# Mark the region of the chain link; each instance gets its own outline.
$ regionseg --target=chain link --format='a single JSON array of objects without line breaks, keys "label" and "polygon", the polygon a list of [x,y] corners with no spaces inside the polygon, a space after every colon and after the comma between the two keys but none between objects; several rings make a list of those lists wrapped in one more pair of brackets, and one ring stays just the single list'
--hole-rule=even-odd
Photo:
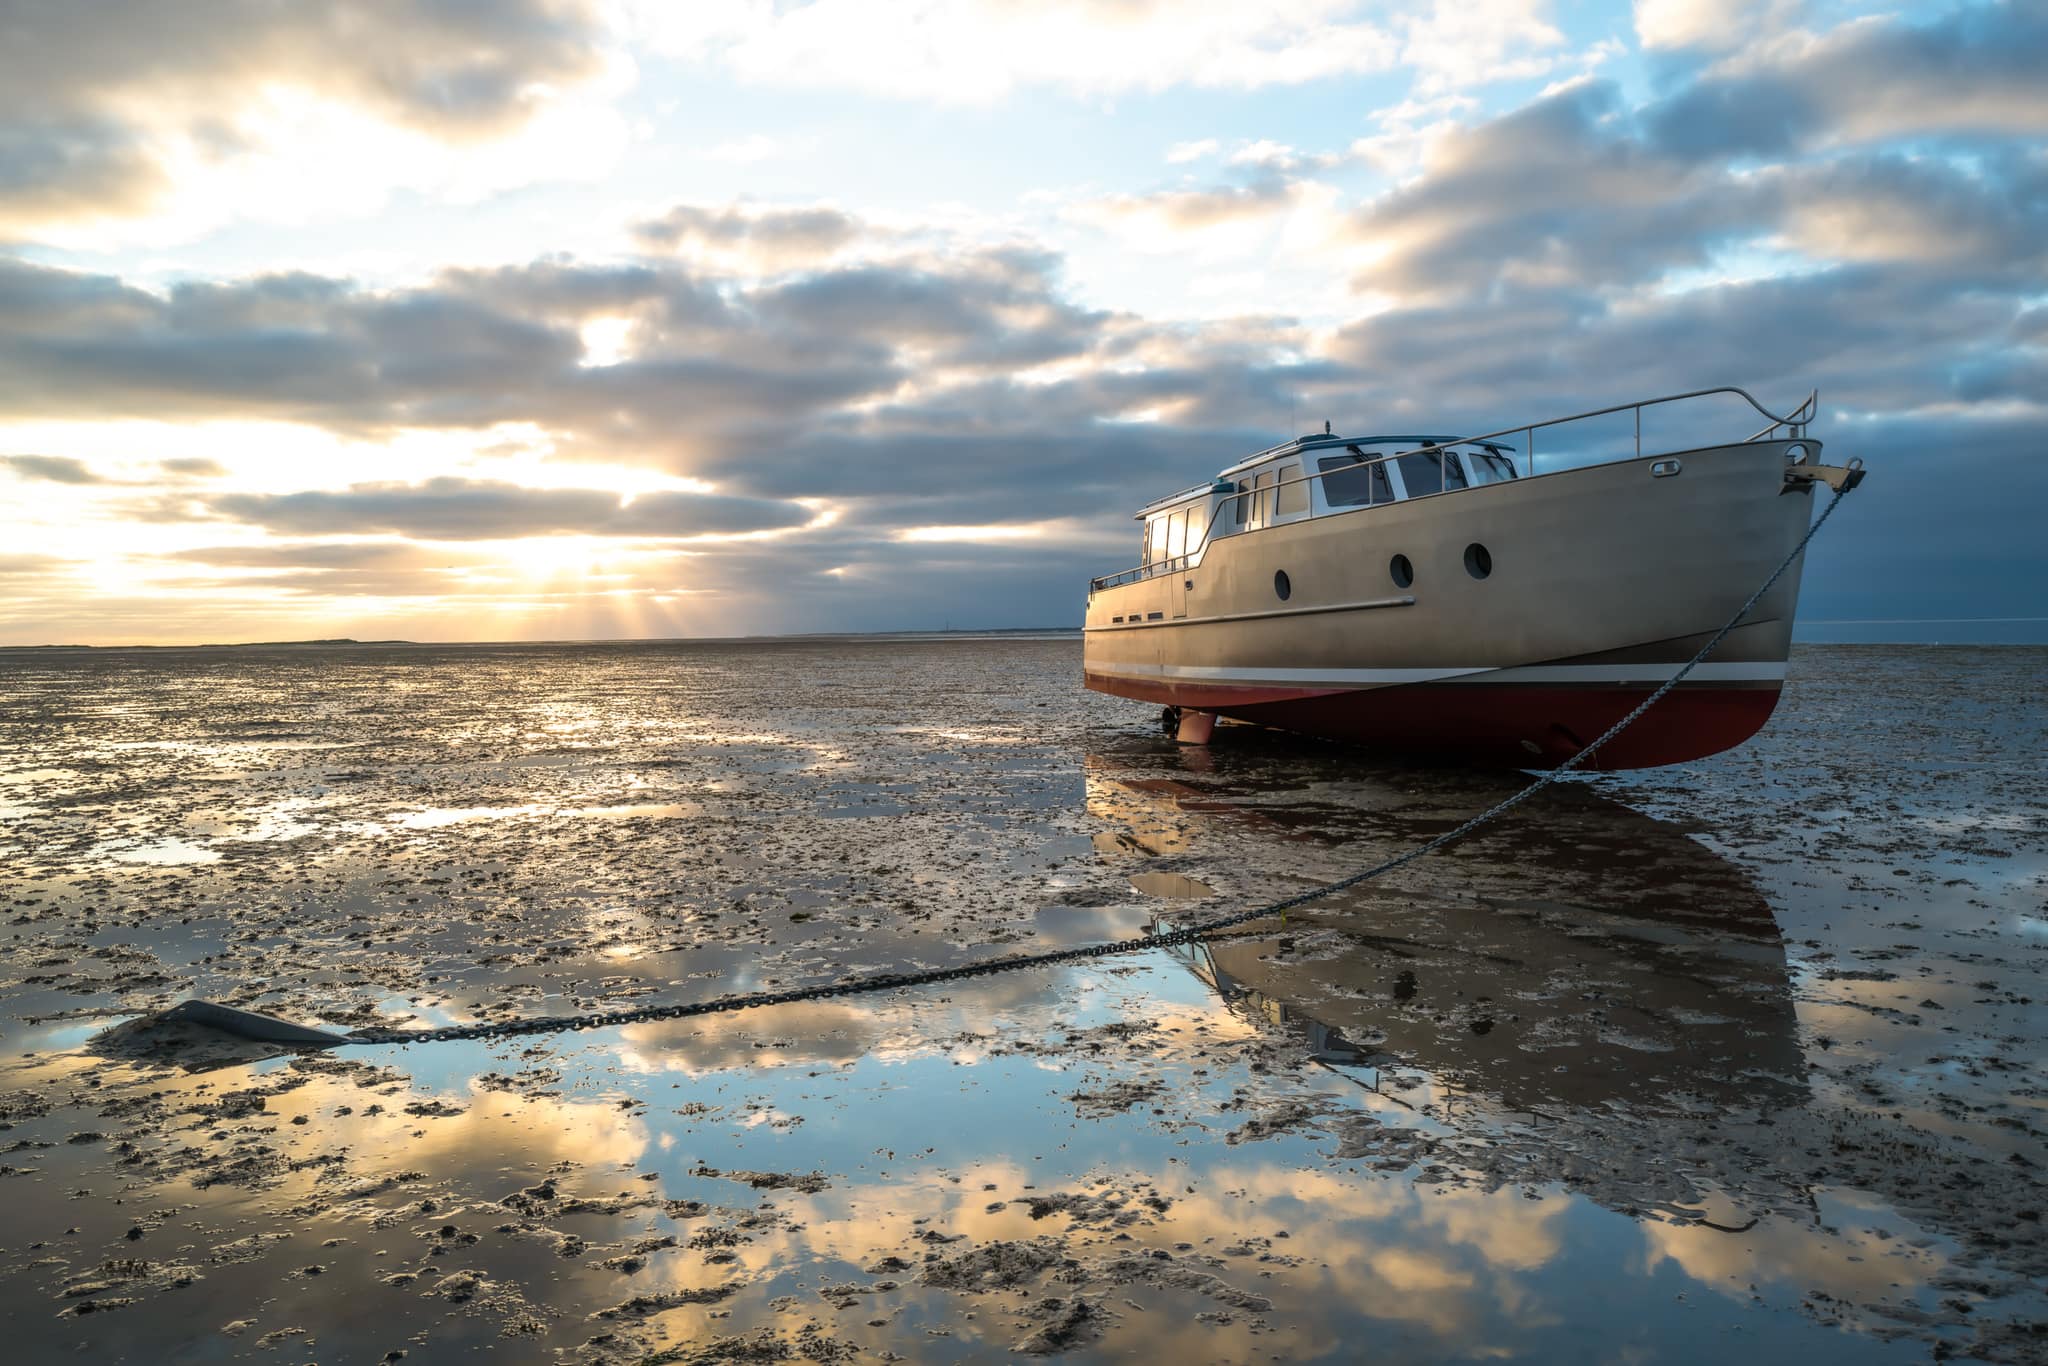
[{"label": "chain link", "polygon": [[1191,943],[1213,933],[1311,904],[1391,872],[1459,840],[1537,794],[1580,765],[1649,710],[1713,653],[1800,556],[1849,490],[1836,489],[1832,499],[1790,553],[1741,607],[1686,664],[1607,730],[1527,786],[1441,835],[1361,872],[1272,903],[1178,929],[1090,945],[996,958],[952,967],[883,974],[814,986],[715,998],[697,1002],[569,1015],[545,1016],[417,1030],[374,1028],[355,1031],[344,1040],[351,1044],[426,1043],[572,1031],[694,1017],[940,983]]}]

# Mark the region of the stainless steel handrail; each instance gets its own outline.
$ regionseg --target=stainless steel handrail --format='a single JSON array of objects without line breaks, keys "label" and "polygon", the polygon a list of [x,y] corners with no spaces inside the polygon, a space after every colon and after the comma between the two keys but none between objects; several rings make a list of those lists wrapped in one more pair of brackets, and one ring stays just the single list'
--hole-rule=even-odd
[{"label": "stainless steel handrail", "polygon": [[[1623,411],[1634,411],[1635,458],[1641,458],[1641,411],[1646,408],[1721,394],[1736,394],[1772,423],[1736,444],[1746,444],[1764,439],[1783,427],[1794,440],[1805,435],[1805,428],[1817,413],[1817,388],[1786,416],[1775,416],[1744,389],[1734,386],[1718,386],[1601,408],[1531,424],[1521,424],[1358,461],[1335,470],[1317,471],[1256,490],[1239,490],[1228,498],[1276,497],[1280,488],[1319,480],[1331,474],[1398,459],[1402,455],[1426,454],[1524,432],[1530,478],[1535,475],[1535,431]],[[1214,536],[1216,521],[1212,516],[1200,547],[1170,560],[1150,563],[1089,581],[1091,592],[1194,566]],[[1345,448],[1346,442],[1334,441],[1313,448],[1290,442],[1258,452],[1257,456],[1280,456],[1314,449]],[[1311,510],[1288,521],[1313,519],[1321,514]],[[1445,492],[1443,462],[1438,461],[1440,493]],[[1260,530],[1277,524],[1269,519]],[[1347,444],[1356,446],[1364,437]]]},{"label": "stainless steel handrail", "polygon": [[[1168,572],[1191,568],[1198,564],[1215,534],[1217,521],[1213,516],[1205,528],[1201,544],[1177,557],[1138,566],[1132,569],[1090,580],[1090,591],[1137,581]],[[1225,501],[1246,496],[1243,492],[1226,495]]]},{"label": "stainless steel handrail", "polygon": [[1736,394],[1760,414],[1771,419],[1771,425],[1744,439],[1741,445],[1761,439],[1784,426],[1794,438],[1804,435],[1804,427],[1817,410],[1817,388],[1787,416],[1779,417],[1764,407],[1745,390],[1735,386],[1718,386],[1709,388],[1597,409],[1531,424],[1520,424],[1495,431],[1416,448],[1403,454],[1426,453],[1516,433],[1527,433],[1526,449],[1532,477],[1535,458],[1534,431],[1624,411],[1632,411],[1635,416],[1635,458],[1641,458],[1641,411],[1646,408],[1721,394]]}]

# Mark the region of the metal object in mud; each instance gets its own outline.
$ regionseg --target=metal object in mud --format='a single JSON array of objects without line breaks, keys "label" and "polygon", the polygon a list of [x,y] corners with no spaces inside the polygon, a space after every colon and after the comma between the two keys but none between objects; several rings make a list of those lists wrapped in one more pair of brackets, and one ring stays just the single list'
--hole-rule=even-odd
[{"label": "metal object in mud", "polygon": [[332,1047],[352,1042],[347,1036],[292,1023],[276,1017],[200,999],[189,999],[163,1012],[158,1020],[194,1023],[252,1040],[290,1045]]}]

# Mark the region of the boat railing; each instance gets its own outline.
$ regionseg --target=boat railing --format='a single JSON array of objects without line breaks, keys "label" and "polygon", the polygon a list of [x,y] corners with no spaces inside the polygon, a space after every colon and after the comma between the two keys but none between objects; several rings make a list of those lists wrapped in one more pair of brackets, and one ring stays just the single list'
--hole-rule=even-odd
[{"label": "boat railing", "polygon": [[[1817,411],[1817,388],[1786,416],[1774,415],[1745,390],[1735,386],[1718,386],[1605,407],[1532,423],[1526,423],[1377,456],[1333,469],[1314,471],[1255,490],[1241,490],[1229,497],[1277,500],[1277,490],[1297,484],[1307,485],[1337,473],[1346,473],[1366,465],[1381,464],[1409,455],[1440,453],[1458,446],[1480,445],[1521,434],[1528,478],[1536,474],[1536,432],[1625,411],[1633,415],[1633,459],[1642,458],[1642,412],[1647,409],[1725,394],[1736,395],[1769,421],[1769,425],[1742,439],[1741,445],[1769,439],[1782,430],[1792,439],[1802,438]],[[1215,532],[1218,519],[1212,517],[1200,546],[1184,554],[1091,580],[1090,592],[1196,566]],[[1293,440],[1261,451],[1253,459],[1315,449],[1343,449],[1347,443],[1340,438],[1311,437]],[[1449,492],[1443,459],[1437,459],[1439,489],[1409,492],[1410,497]],[[1314,510],[1314,499],[1308,499],[1309,511],[1286,518],[1287,523],[1331,514]],[[1264,526],[1287,524],[1268,519]]]},{"label": "boat railing", "polygon": [[[1199,565],[1206,549],[1216,532],[1216,519],[1212,518],[1205,529],[1201,544],[1179,556],[1139,566],[1114,574],[1092,579],[1090,587],[1091,592],[1172,572],[1181,572]],[[1242,497],[1247,495],[1233,493],[1230,497]]]},{"label": "boat railing", "polygon": [[1642,411],[1664,405],[1724,394],[1734,394],[1749,404],[1757,413],[1771,420],[1769,425],[1743,439],[1742,444],[1765,440],[1784,429],[1791,438],[1802,438],[1817,409],[1817,390],[1811,392],[1790,414],[1781,417],[1764,408],[1752,395],[1737,386],[1720,386],[1590,410],[1540,422],[1520,424],[1477,435],[1462,437],[1432,445],[1413,448],[1400,454],[1433,453],[1458,445],[1475,444],[1520,433],[1525,438],[1524,451],[1530,477],[1535,474],[1536,432],[1594,418],[1626,412],[1633,414],[1633,459],[1642,457]]}]

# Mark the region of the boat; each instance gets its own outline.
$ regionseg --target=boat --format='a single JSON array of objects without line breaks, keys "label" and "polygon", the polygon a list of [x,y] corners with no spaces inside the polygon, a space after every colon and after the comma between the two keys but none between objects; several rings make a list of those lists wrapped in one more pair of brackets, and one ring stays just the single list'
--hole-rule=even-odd
[{"label": "boat", "polygon": [[[1809,430],[1818,394],[1780,418],[1739,387],[1725,386],[1627,403],[1470,436],[1312,433],[1256,452],[1204,482],[1141,507],[1142,559],[1136,567],[1090,581],[1084,632],[1084,684],[1100,692],[1163,706],[1162,721],[1182,742],[1207,743],[1220,717],[1401,754],[1539,770],[1564,763],[1676,674],[1799,544],[1811,521],[1815,485],[1851,488],[1863,477],[1861,461],[1828,466]],[[1785,680],[1802,563],[1795,561],[1705,662],[1584,765],[1609,770],[1682,763],[1740,745],[1769,721]],[[1771,424],[1717,444],[1709,434],[1724,417],[1702,408],[1739,398]],[[1642,434],[1646,412],[1684,437],[1646,451]],[[1633,417],[1633,440],[1614,431]]]}]

